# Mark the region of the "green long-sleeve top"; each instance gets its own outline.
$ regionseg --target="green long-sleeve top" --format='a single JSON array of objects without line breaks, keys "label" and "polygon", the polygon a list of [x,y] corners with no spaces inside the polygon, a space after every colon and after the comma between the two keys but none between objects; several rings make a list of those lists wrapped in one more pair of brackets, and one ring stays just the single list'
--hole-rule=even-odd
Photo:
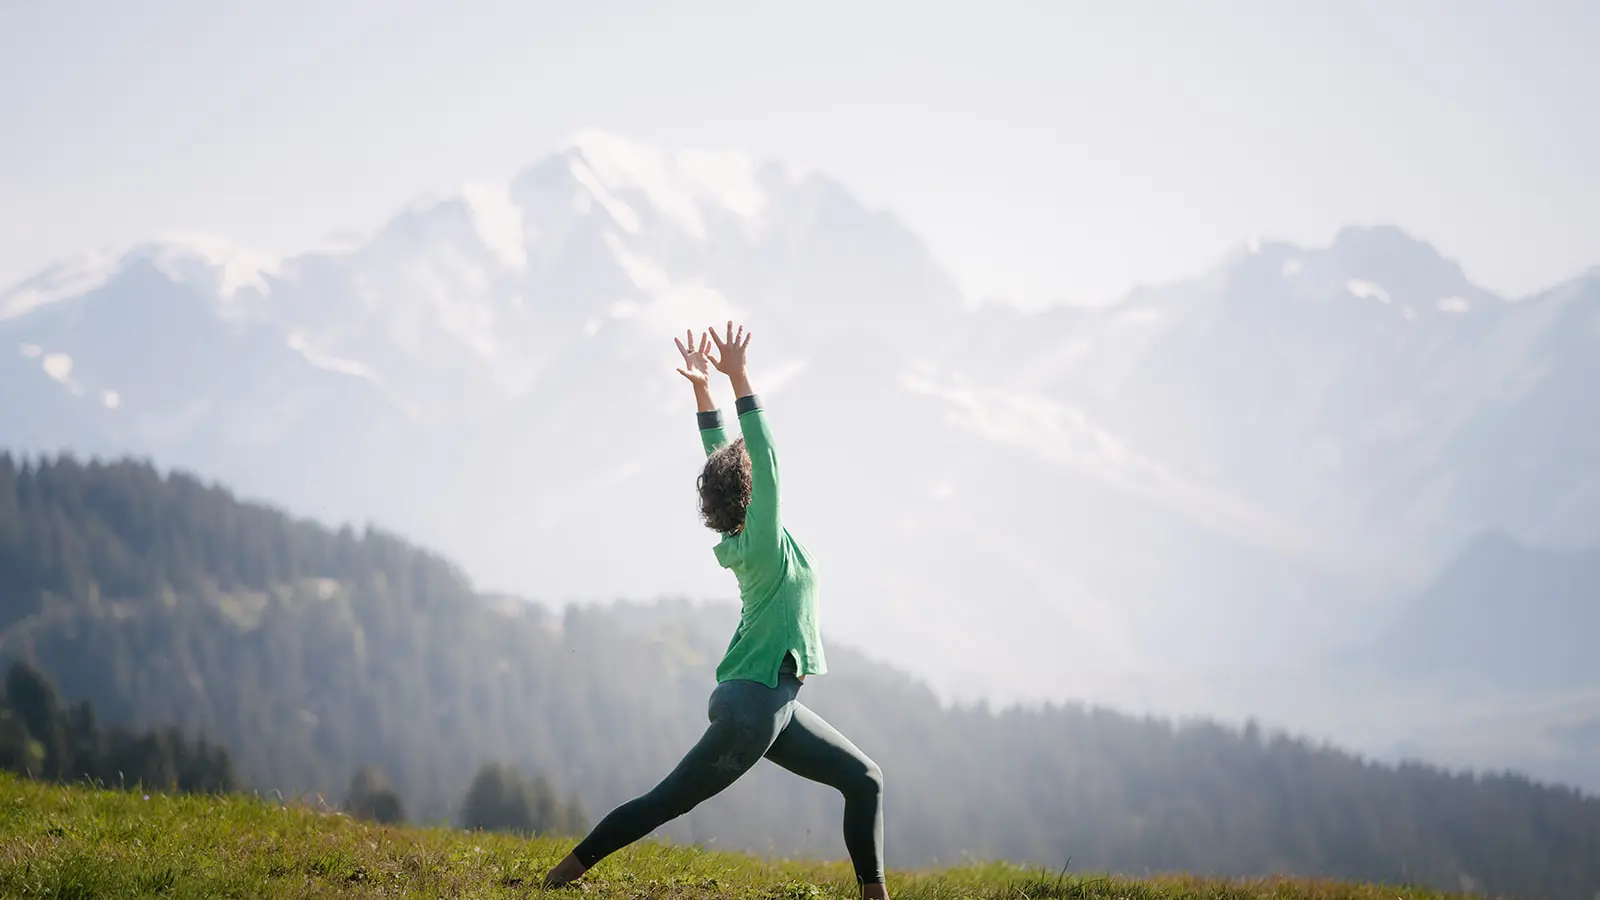
[{"label": "green long-sleeve top", "polygon": [[[736,399],[737,419],[751,463],[752,488],[742,530],[726,536],[713,548],[717,561],[736,576],[741,598],[740,621],[715,674],[718,682],[736,679],[753,680],[775,688],[784,656],[794,654],[800,675],[825,674],[826,664],[819,631],[816,600],[816,579],[809,553],[789,533],[781,521],[777,459],[765,413],[755,395]],[[730,442],[719,410],[699,414],[700,433],[707,457]]]}]

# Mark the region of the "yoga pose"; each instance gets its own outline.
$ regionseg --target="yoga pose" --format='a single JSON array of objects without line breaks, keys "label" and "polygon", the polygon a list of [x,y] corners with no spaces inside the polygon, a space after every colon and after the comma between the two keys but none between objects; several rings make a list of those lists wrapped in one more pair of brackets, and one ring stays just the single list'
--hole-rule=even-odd
[{"label": "yoga pose", "polygon": [[[866,899],[884,898],[882,776],[879,766],[797,698],[806,676],[825,674],[826,666],[818,628],[815,578],[806,549],[784,529],[780,513],[778,466],[765,412],[750,384],[745,361],[751,335],[730,321],[724,337],[711,328],[696,345],[691,331],[677,345],[685,365],[677,371],[692,384],[697,404],[699,429],[707,458],[698,482],[701,518],[722,537],[713,549],[717,561],[735,574],[741,597],[740,621],[716,672],[717,684],[708,702],[709,728],[670,774],[647,793],[612,810],[545,878],[547,888],[568,884],[611,853],[643,837],[730,786],[764,757],[803,777],[837,788],[845,798],[843,830],[845,844]],[[728,377],[734,392],[741,438],[730,443],[708,385],[711,366]]]}]

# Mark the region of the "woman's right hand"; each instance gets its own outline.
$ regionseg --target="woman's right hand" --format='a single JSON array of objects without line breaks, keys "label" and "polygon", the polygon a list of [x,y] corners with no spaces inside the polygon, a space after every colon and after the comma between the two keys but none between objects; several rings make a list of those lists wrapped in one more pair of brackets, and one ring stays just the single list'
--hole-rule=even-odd
[{"label": "woman's right hand", "polygon": [[710,361],[708,355],[710,347],[710,339],[704,332],[696,348],[691,330],[686,330],[685,340],[673,339],[684,361],[684,366],[677,369],[678,373],[698,387],[709,387]]}]

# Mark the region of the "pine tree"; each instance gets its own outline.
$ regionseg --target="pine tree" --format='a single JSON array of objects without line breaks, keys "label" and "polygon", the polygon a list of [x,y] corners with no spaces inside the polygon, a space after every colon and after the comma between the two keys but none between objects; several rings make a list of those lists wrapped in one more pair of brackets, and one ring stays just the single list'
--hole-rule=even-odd
[{"label": "pine tree", "polygon": [[16,662],[9,669],[6,680],[6,701],[25,731],[42,749],[41,769],[31,774],[52,779],[60,778],[71,766],[71,751],[66,724],[54,686],[36,667],[24,662]]},{"label": "pine tree", "polygon": [[401,799],[390,783],[386,775],[375,766],[368,765],[361,768],[352,778],[344,805],[345,811],[355,817],[386,824],[403,823],[406,817]]}]

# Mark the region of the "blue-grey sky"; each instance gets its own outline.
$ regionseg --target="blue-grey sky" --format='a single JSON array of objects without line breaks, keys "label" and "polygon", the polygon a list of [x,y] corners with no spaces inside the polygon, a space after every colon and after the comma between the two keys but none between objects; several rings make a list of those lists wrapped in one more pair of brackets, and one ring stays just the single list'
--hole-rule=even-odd
[{"label": "blue-grey sky", "polygon": [[1600,4],[1583,0],[1239,0],[1235,2],[936,2],[531,2],[527,0],[276,0],[270,2],[0,0],[0,284],[10,284],[67,254],[177,230],[210,233],[271,253],[305,249],[333,231],[372,229],[417,194],[509,175],[588,127],[659,145],[739,149],[824,170],[913,225],[972,296],[1001,296],[1023,303],[1105,301],[1138,282],[1184,277],[1253,235],[1323,242],[1345,223],[1393,222],[1435,243],[1487,287],[1520,295],[1600,263],[1600,16]]}]

